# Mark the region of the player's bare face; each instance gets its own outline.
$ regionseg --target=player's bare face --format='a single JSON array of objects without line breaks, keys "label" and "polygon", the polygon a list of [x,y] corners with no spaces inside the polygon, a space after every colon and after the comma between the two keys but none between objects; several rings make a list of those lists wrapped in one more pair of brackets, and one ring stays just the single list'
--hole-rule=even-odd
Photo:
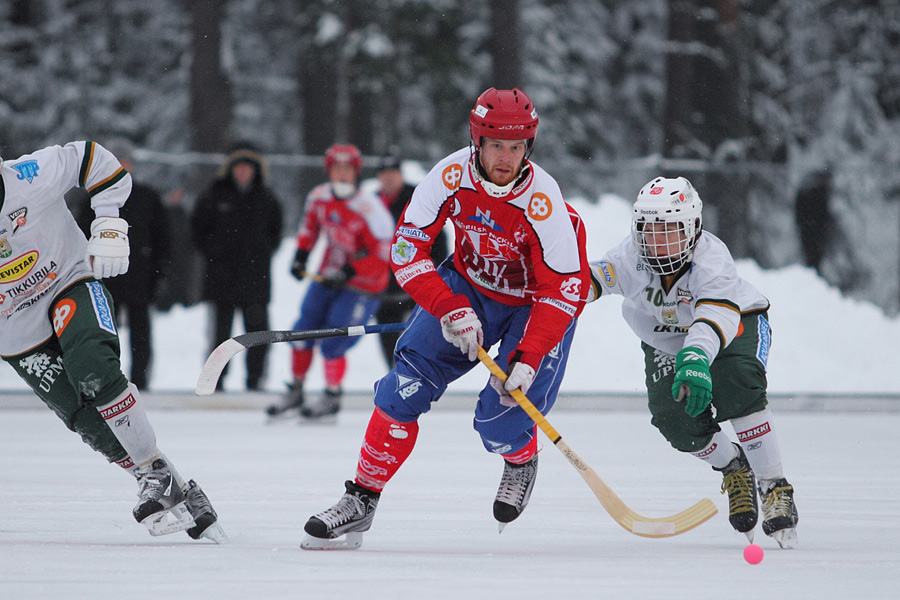
[{"label": "player's bare face", "polygon": [[337,162],[331,166],[328,173],[330,181],[334,183],[341,183],[356,184],[356,171],[354,167],[351,163],[341,162]]},{"label": "player's bare face", "polygon": [[483,142],[479,153],[481,165],[490,182],[499,186],[504,186],[514,181],[518,176],[523,166],[528,143],[524,140],[504,140],[485,138]]},{"label": "player's bare face", "polygon": [[643,230],[644,242],[648,247],[649,255],[658,258],[666,258],[676,256],[680,254],[684,248],[687,239],[683,229],[679,223],[649,223],[644,226]]}]

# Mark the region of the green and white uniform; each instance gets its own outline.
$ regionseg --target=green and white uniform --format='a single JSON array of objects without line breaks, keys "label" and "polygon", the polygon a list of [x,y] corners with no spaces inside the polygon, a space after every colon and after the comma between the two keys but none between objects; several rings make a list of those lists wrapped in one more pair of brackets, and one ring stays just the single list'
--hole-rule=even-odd
[{"label": "green and white uniform", "polygon": [[[691,262],[673,276],[663,277],[653,272],[638,256],[631,239],[627,238],[597,261],[591,263],[592,286],[588,301],[593,301],[603,295],[616,294],[624,296],[622,311],[625,320],[642,341],[645,357],[645,371],[652,422],[675,448],[683,451],[696,452],[704,448],[719,429],[718,422],[749,415],[767,408],[765,367],[772,336],[767,317],[768,301],[756,288],[738,276],[734,262],[725,244],[709,232],[703,232],[698,241]],[[710,358],[715,414],[708,410],[697,418],[690,418],[672,396],[676,352],[686,347],[700,348]]]},{"label": "green and white uniform", "polygon": [[131,192],[131,177],[112,154],[96,143],[82,141],[46,148],[0,164],[0,350],[0,354],[69,428],[79,433],[86,442],[112,460],[122,460],[127,454],[95,409],[117,398],[129,385],[120,368],[118,338],[111,299],[103,284],[94,279],[85,259],[87,241],[65,203],[64,195],[73,187],[85,188],[91,196],[91,206],[97,216],[115,217]]}]

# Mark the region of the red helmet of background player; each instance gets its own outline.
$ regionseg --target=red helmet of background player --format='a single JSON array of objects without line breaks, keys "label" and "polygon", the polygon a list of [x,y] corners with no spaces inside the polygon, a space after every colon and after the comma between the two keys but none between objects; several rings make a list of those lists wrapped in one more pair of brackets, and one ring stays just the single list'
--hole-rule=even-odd
[{"label": "red helmet of background player", "polygon": [[524,92],[517,88],[510,90],[499,90],[491,87],[479,96],[469,118],[471,140],[476,149],[480,149],[483,138],[511,140],[528,140],[528,149],[532,149],[538,125],[538,118],[536,110],[531,100]]},{"label": "red helmet of background player", "polygon": [[348,163],[353,166],[358,177],[362,169],[362,159],[360,151],[356,146],[348,144],[333,144],[326,152],[324,160],[324,168],[327,173],[333,165],[337,163]]}]

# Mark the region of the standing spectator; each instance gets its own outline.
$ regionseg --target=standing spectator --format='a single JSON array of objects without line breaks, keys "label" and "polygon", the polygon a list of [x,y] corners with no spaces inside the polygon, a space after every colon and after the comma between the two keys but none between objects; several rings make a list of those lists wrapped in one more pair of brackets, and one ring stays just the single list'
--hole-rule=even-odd
[{"label": "standing spectator", "polygon": [[[771,342],[771,329],[768,319],[769,302],[754,286],[740,278],[726,244],[702,228],[702,201],[687,178],[658,178],[647,183],[640,191],[633,208],[631,235],[591,265],[592,288],[589,301],[608,295],[623,295],[622,314],[640,339],[644,357],[651,422],[676,450],[696,456],[722,475],[721,491],[729,496],[729,524],[752,541],[759,516],[758,492],[763,504],[763,531],[785,549],[795,547],[798,517],[793,488],[784,476],[781,453],[766,395],[766,368]],[[718,423],[730,420],[739,441],[734,444]]]},{"label": "standing spectator", "polygon": [[832,176],[828,169],[822,169],[808,174],[802,181],[795,198],[795,219],[799,234],[805,264],[814,268],[821,274],[822,261],[828,248],[832,246],[835,230],[835,223],[831,212]]},{"label": "standing spectator", "polygon": [[[130,264],[128,272],[105,282],[114,299],[117,319],[120,323],[125,319],[128,325],[131,351],[131,382],[143,391],[148,387],[152,362],[152,338],[150,309],[156,295],[158,284],[163,280],[168,253],[171,246],[167,216],[159,194],[151,187],[134,180],[128,202],[120,210],[120,216],[132,225],[129,230],[130,248]],[[134,146],[127,140],[119,138],[111,141],[107,147],[119,160],[122,166],[134,177],[133,162]]]},{"label": "standing spectator", "polygon": [[[405,182],[400,169],[401,165],[399,158],[392,153],[382,157],[378,178],[381,185],[379,195],[382,201],[389,210],[396,224],[398,224],[401,216],[413,193],[415,187]],[[410,317],[416,304],[391,275],[387,291],[383,294],[381,305],[376,313],[376,319],[380,324],[389,323],[406,322]],[[394,350],[401,332],[388,332],[380,334],[380,340],[384,357],[389,369],[394,367]],[[448,254],[446,234],[441,231],[435,241],[432,251],[432,259],[436,265],[440,265]]]},{"label": "standing spectator", "polygon": [[[157,448],[156,435],[146,413],[140,391],[121,371],[118,332],[111,295],[102,281],[129,271],[129,223],[119,214],[133,187],[130,175],[107,149],[89,140],[48,147],[12,160],[0,160],[0,187],[5,218],[0,228],[0,355],[72,432],[78,433],[86,444],[137,478],[139,499],[132,516],[155,536],[185,530],[194,540],[203,537],[220,543],[226,538],[206,495],[193,480],[183,481],[170,460]],[[62,198],[73,186],[85,190],[94,216],[86,239]]]},{"label": "standing spectator", "polygon": [[[282,208],[271,189],[266,186],[266,165],[259,151],[252,144],[242,143],[232,149],[221,174],[197,201],[191,220],[194,243],[206,259],[203,298],[213,303],[213,326],[211,350],[231,336],[233,316],[237,310],[242,313],[245,331],[269,330],[268,306],[271,296],[271,260],[280,242],[282,225]],[[247,369],[246,390],[259,390],[262,383],[268,346],[264,345],[248,349],[246,361]]]},{"label": "standing spectator", "polygon": [[[530,394],[537,409],[546,414],[556,402],[578,316],[585,305],[590,279],[585,247],[585,233],[579,216],[565,203],[556,180],[529,159],[538,126],[537,110],[522,90],[488,89],[480,96],[469,115],[470,144],[439,161],[415,190],[392,240],[391,266],[398,282],[420,306],[395,348],[396,367],[376,384],[373,412],[362,442],[354,479],[344,482],[346,492],[334,506],[307,519],[301,548],[360,547],[363,533],[370,528],[383,489],[410,455],[416,443],[419,417],[440,399],[449,384],[475,367],[479,348],[499,344],[498,363],[509,373],[505,384],[493,376],[478,397],[474,425],[486,450],[503,457],[503,471],[492,511],[501,529],[520,515],[529,501],[537,471],[537,439],[535,423],[508,393],[516,389]],[[438,267],[431,257],[434,242],[447,220],[456,228],[453,258]],[[434,468],[445,470],[452,456]]]},{"label": "standing spectator", "polygon": [[162,198],[169,229],[169,235],[172,245],[177,251],[168,253],[165,268],[165,276],[158,286],[156,300],[157,307],[163,311],[167,311],[177,304],[188,307],[197,303],[201,295],[202,282],[196,277],[196,273],[202,272],[204,259],[198,254],[192,238],[190,217],[184,203],[184,189],[176,185]]},{"label": "standing spectator", "polygon": [[[366,324],[378,308],[380,294],[386,289],[390,274],[387,262],[393,225],[390,214],[374,194],[359,189],[357,185],[362,166],[361,154],[354,145],[335,144],[326,151],[324,165],[329,181],[314,188],[307,197],[301,226],[297,238],[297,250],[290,272],[298,279],[305,278],[309,255],[320,236],[324,236],[327,245],[318,276],[314,276],[301,305],[299,318],[294,325],[295,330],[357,326]],[[293,380],[281,402],[267,407],[267,415],[277,416],[293,409],[299,409],[304,417],[315,418],[336,414],[339,410],[346,364],[345,354],[358,341],[359,337],[338,337],[294,343],[292,351],[292,367]],[[318,344],[324,360],[326,388],[319,402],[304,405],[304,380],[313,358],[314,347]]]}]

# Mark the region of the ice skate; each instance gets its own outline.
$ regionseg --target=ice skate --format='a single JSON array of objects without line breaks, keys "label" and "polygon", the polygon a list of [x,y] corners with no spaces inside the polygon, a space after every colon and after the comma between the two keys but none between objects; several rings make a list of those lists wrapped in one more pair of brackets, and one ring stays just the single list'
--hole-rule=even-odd
[{"label": "ice skate", "polygon": [[177,483],[177,477],[164,458],[160,456],[148,464],[138,468],[136,472],[139,488],[139,501],[133,510],[134,519],[147,527],[151,535],[159,536],[185,530],[196,525],[186,505],[184,493]]},{"label": "ice skate", "polygon": [[531,460],[522,464],[515,464],[504,461],[504,469],[496,497],[493,506],[493,514],[499,525],[499,531],[502,532],[506,525],[520,516],[527,505],[533,489],[536,478],[538,457],[536,453]]},{"label": "ice skate", "polygon": [[785,478],[759,480],[759,491],[763,506],[763,530],[766,535],[774,538],[782,549],[791,549],[797,546],[796,526],[799,520],[796,506],[793,499],[793,488]]},{"label": "ice skate", "polygon": [[758,521],[758,506],[755,477],[753,472],[742,449],[738,444],[734,444],[738,451],[738,456],[722,469],[713,469],[723,474],[723,482],[721,488],[723,494],[727,493],[729,500],[729,522],[735,530],[746,535],[749,541],[753,543],[754,529]]},{"label": "ice skate", "polygon": [[305,535],[300,547],[307,550],[346,549],[356,549],[361,546],[364,532],[370,528],[381,493],[372,492],[348,480],[345,484],[346,492],[336,505],[311,517],[304,526]]},{"label": "ice skate", "polygon": [[227,536],[219,524],[217,515],[205,493],[193,479],[186,484],[185,495],[185,504],[195,524],[186,531],[192,539],[208,539],[218,544],[228,542]]},{"label": "ice skate", "polygon": [[303,381],[296,380],[292,383],[288,384],[288,390],[282,397],[279,402],[273,403],[266,408],[266,413],[269,417],[274,418],[281,416],[290,411],[295,409],[299,409],[303,406],[304,400]]},{"label": "ice skate", "polygon": [[303,406],[301,410],[301,415],[307,419],[314,420],[318,420],[335,415],[339,412],[342,393],[342,389],[334,390],[326,389],[317,404]]}]

